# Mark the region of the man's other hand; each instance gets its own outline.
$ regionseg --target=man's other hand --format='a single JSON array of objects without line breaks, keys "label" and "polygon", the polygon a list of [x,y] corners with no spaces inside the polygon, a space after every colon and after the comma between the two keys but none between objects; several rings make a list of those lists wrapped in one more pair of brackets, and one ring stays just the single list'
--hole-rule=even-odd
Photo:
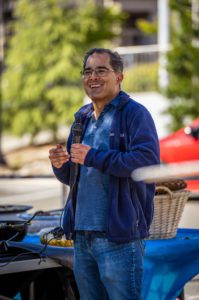
[{"label": "man's other hand", "polygon": [[61,168],[63,164],[69,161],[70,157],[70,156],[66,150],[59,144],[58,145],[57,143],[56,148],[51,148],[49,151],[49,158],[53,166],[57,168]]}]

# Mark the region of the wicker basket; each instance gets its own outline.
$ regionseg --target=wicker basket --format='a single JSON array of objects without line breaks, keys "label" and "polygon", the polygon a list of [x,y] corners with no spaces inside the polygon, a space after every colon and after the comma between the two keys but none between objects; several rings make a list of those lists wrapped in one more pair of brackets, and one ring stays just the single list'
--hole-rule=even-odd
[{"label": "wicker basket", "polygon": [[[171,191],[175,191],[185,189],[187,187],[187,183],[184,180],[180,179],[175,179],[171,180],[158,182],[156,183],[156,194],[164,194],[166,193],[167,195],[167,191],[163,190],[165,189],[161,190],[162,185],[164,187],[165,187],[169,188]],[[160,188],[157,189],[157,187],[158,187]]]},{"label": "wicker basket", "polygon": [[155,191],[161,190],[161,193],[164,189],[165,194],[156,195],[154,198],[154,217],[149,231],[150,233],[149,239],[163,239],[172,238],[176,236],[176,232],[185,204],[189,196],[190,192],[186,190],[171,191],[170,189],[164,186],[157,186]]}]

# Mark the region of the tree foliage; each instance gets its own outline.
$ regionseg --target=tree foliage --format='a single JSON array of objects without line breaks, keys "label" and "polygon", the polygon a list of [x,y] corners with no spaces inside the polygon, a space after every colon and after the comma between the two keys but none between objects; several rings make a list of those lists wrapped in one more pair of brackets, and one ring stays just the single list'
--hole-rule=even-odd
[{"label": "tree foliage", "polygon": [[178,1],[174,0],[170,0],[170,4],[172,12],[172,46],[171,50],[168,54],[168,62],[169,84],[167,90],[167,94],[171,101],[168,112],[172,115],[172,129],[175,130],[181,127],[186,119],[192,119],[198,117],[199,113],[199,59],[198,55],[199,51],[199,20],[193,17],[192,1],[188,0]]},{"label": "tree foliage", "polygon": [[150,62],[152,63],[146,63],[138,64],[130,68],[126,68],[124,71],[124,79],[122,83],[122,88],[126,91],[130,93],[134,92],[153,91],[158,90],[158,63]]},{"label": "tree foliage", "polygon": [[80,1],[60,0],[18,0],[15,13],[15,20],[12,25],[13,35],[8,45],[8,49],[6,53],[6,70],[3,75],[3,83],[4,127],[13,133],[21,135],[28,132],[34,137],[41,129],[50,129],[56,134],[58,128],[61,124],[70,123],[76,110],[81,104],[83,97],[83,93],[80,74],[82,59],[88,49],[94,46],[108,46],[110,42],[119,32],[122,16],[117,7],[105,8],[95,6],[94,1],[88,0]]},{"label": "tree foliage", "polygon": [[154,21],[150,21],[143,19],[138,19],[136,23],[137,26],[141,31],[147,35],[152,35],[157,34],[158,30],[158,28],[157,19],[153,20]]}]

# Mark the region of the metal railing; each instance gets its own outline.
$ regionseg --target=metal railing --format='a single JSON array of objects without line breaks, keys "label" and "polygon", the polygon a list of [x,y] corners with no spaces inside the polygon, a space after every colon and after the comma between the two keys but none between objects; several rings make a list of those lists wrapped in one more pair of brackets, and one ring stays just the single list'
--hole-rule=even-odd
[{"label": "metal railing", "polygon": [[125,68],[131,67],[138,64],[144,63],[148,63],[157,62],[162,54],[165,54],[170,48],[169,44],[164,46],[164,47],[157,44],[153,44],[155,45],[134,46],[133,46],[118,47],[114,49],[120,54],[123,59]]}]

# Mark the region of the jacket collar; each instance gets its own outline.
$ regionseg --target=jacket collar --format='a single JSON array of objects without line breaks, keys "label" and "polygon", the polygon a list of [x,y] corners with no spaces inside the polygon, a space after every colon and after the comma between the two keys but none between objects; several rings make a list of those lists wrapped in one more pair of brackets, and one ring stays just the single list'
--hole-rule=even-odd
[{"label": "jacket collar", "polygon": [[[93,110],[93,105],[94,104],[90,103],[86,105],[85,105],[79,109],[80,110],[75,113],[75,119],[76,121],[79,120],[82,122],[85,120],[83,119],[90,117],[94,109]],[[116,105],[115,105],[118,110],[124,109],[123,108],[127,103],[130,99],[130,96],[123,91],[120,91],[118,97],[119,95],[120,100],[118,104]]]}]

